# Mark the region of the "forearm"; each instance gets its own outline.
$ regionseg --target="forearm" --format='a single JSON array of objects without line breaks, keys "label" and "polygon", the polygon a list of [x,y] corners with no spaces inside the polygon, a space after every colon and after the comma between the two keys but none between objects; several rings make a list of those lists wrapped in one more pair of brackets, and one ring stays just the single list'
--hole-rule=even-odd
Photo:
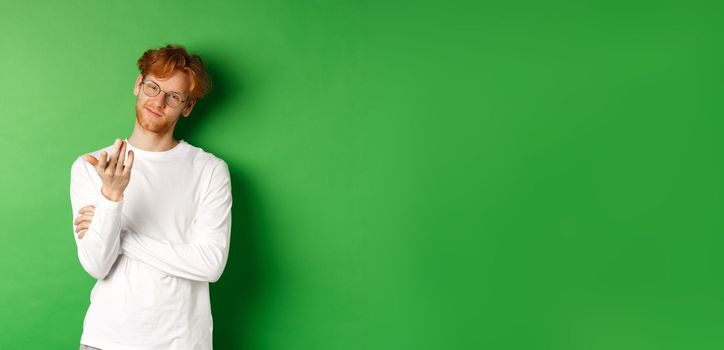
[{"label": "forearm", "polygon": [[115,202],[108,199],[99,193],[96,208],[93,219],[86,233],[82,239],[76,238],[78,256],[81,264],[88,273],[95,278],[100,280],[106,277],[117,258],[120,253],[120,230],[121,226],[123,202]]},{"label": "forearm", "polygon": [[121,243],[121,253],[132,259],[137,260],[172,276],[198,281],[215,282],[219,279],[225,267],[228,251],[228,241],[195,241],[187,243],[170,242],[153,238],[136,232],[129,231],[122,234]]}]

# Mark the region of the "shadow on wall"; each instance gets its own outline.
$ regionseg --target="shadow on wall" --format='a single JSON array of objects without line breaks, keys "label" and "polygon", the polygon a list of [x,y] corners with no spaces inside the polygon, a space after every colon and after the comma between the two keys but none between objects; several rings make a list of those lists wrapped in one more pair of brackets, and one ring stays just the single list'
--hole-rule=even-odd
[{"label": "shadow on wall", "polygon": [[214,349],[237,349],[248,348],[253,342],[251,328],[255,322],[251,318],[258,313],[252,311],[258,309],[263,261],[259,247],[261,198],[255,191],[250,179],[245,173],[242,166],[231,160],[230,151],[222,149],[208,149],[202,145],[196,145],[193,141],[193,134],[199,130],[207,119],[215,117],[214,110],[228,102],[231,95],[236,103],[243,103],[246,92],[243,82],[230,79],[235,74],[222,74],[236,71],[240,67],[226,66],[214,60],[217,56],[200,52],[211,77],[213,86],[209,94],[197,104],[188,118],[180,119],[175,128],[175,138],[183,139],[216,155],[227,162],[231,176],[233,201],[232,210],[232,227],[229,257],[223,274],[219,281],[210,285],[213,321]]}]

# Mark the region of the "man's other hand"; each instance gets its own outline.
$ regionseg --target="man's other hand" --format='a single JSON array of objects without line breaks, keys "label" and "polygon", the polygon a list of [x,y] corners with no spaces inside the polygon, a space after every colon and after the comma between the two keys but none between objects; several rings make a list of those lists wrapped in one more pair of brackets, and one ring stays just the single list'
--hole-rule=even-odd
[{"label": "man's other hand", "polygon": [[95,209],[95,205],[89,205],[84,207],[79,210],[79,214],[74,221],[74,225],[77,225],[75,231],[78,236],[78,239],[82,239],[87,231],[91,223],[94,213]]}]

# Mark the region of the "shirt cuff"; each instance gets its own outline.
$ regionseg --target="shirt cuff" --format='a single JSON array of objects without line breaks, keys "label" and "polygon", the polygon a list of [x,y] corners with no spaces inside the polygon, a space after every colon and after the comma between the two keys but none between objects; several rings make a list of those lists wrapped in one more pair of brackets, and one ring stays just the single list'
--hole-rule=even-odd
[{"label": "shirt cuff", "polygon": [[118,202],[110,200],[104,196],[100,190],[99,189],[98,195],[98,199],[97,203],[98,203],[97,209],[111,210],[115,210],[122,206],[124,202],[123,198],[122,200]]}]

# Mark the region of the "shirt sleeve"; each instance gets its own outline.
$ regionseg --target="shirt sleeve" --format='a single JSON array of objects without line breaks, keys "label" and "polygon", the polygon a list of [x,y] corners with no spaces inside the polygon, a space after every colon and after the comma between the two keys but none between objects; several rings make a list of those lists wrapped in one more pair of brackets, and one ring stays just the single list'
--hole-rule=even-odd
[{"label": "shirt sleeve", "polygon": [[[70,194],[72,211],[73,233],[77,248],[77,253],[81,264],[85,271],[98,280],[105,279],[120,253],[120,235],[123,201],[115,202],[108,199],[101,193],[102,184],[93,183],[92,176],[98,176],[91,173],[83,158],[79,157],[73,164],[71,168]],[[76,226],[74,222],[81,208],[88,205],[96,205],[95,211],[90,225],[83,238],[79,239],[75,232]]]},{"label": "shirt sleeve", "polygon": [[140,261],[169,275],[198,281],[215,282],[219,279],[225,267],[229,250],[231,227],[231,211],[232,201],[230,176],[227,164],[221,159],[212,173],[209,189],[202,199],[196,218],[192,222],[191,234],[194,240],[187,242],[172,242],[151,237],[142,233],[124,230],[121,236],[121,253],[130,258]]}]

